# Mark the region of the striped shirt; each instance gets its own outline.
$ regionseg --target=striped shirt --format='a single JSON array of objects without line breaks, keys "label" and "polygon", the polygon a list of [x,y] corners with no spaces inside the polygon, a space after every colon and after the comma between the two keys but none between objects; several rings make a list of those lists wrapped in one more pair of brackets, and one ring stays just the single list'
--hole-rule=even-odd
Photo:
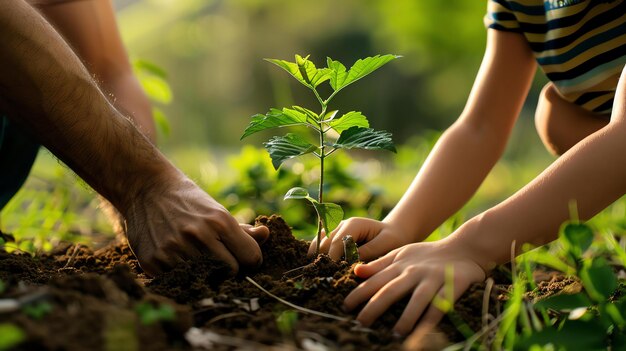
[{"label": "striped shirt", "polygon": [[498,30],[517,32],[524,35],[530,46],[540,67],[565,99],[593,112],[600,113],[611,113],[616,87],[622,70],[626,63],[626,0],[489,0],[487,13],[484,19],[486,27]]}]

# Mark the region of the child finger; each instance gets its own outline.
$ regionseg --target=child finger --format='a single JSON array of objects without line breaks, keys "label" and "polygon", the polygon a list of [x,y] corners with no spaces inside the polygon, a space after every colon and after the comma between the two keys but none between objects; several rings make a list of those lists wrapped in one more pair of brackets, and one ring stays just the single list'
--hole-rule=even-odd
[{"label": "child finger", "polygon": [[359,285],[344,299],[344,309],[351,310],[367,300],[390,281],[397,277],[400,273],[395,267],[391,267],[380,272]]},{"label": "child finger", "polygon": [[413,292],[409,302],[394,327],[394,331],[401,335],[405,335],[411,332],[420,316],[423,314],[433,297],[441,287],[440,284],[430,281],[422,281]]},{"label": "child finger", "polygon": [[409,279],[406,275],[402,274],[390,281],[378,290],[363,309],[362,309],[357,318],[364,326],[369,326],[393,304],[409,293],[411,289],[415,287],[415,280]]},{"label": "child finger", "polygon": [[354,270],[356,275],[361,278],[367,278],[379,272],[387,267],[392,264],[397,254],[397,250],[394,250],[386,255],[368,263],[362,264],[357,265]]}]

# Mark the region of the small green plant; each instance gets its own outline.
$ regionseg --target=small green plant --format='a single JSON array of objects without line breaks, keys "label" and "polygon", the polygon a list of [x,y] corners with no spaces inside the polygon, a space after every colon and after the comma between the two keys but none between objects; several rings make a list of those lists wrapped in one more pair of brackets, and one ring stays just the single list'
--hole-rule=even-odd
[{"label": "small green plant", "polygon": [[35,320],[40,320],[51,312],[53,308],[53,305],[45,301],[37,302],[24,305],[21,309],[23,313],[27,315],[31,318]]},{"label": "small green plant", "polygon": [[[241,139],[263,130],[292,126],[306,126],[317,134],[317,141],[313,144],[300,134],[288,133],[283,136],[274,136],[264,144],[271,158],[274,168],[278,169],[283,162],[289,159],[313,153],[319,159],[320,171],[317,200],[310,196],[307,189],[300,187],[291,188],[283,198],[287,199],[306,199],[312,203],[318,216],[317,237],[317,253],[321,239],[322,228],[328,236],[343,218],[343,210],[339,205],[323,201],[324,185],[324,171],[325,159],[340,149],[383,149],[396,152],[390,133],[369,128],[369,122],[361,112],[351,111],[339,116],[338,110],[330,110],[329,105],[338,92],[353,83],[373,72],[387,63],[399,57],[395,55],[379,55],[357,60],[349,70],[340,62],[327,58],[327,67],[319,68],[306,57],[295,55],[295,62],[273,59],[266,60],[285,70],[298,81],[312,91],[322,108],[319,113],[300,106],[279,109],[273,108],[266,114],[256,114],[242,135]],[[332,90],[331,94],[324,100],[316,89],[324,82],[328,82]]]},{"label": "small green plant", "polygon": [[499,349],[504,345],[505,349],[525,350],[534,349],[540,350],[551,347],[557,350],[594,350],[599,349],[626,350],[626,298],[619,292],[620,285],[611,263],[593,252],[594,231],[586,224],[575,219],[564,224],[560,231],[561,250],[553,254],[543,251],[530,252],[521,258],[525,261],[529,259],[555,268],[578,277],[582,287],[581,291],[573,293],[564,292],[550,296],[534,303],[525,300],[524,296],[527,292],[528,284],[533,288],[532,275],[523,273],[513,281],[513,289],[496,338],[494,349]]},{"label": "small green plant", "polygon": [[139,317],[142,324],[147,326],[152,325],[157,322],[164,321],[172,321],[176,319],[176,314],[172,306],[167,304],[163,304],[155,305],[149,302],[143,302],[135,305],[135,310]]},{"label": "small green plant", "polygon": [[293,335],[293,331],[296,324],[298,320],[298,313],[293,310],[285,310],[279,314],[276,318],[276,323],[277,327],[281,333],[285,336],[289,337]]},{"label": "small green plant", "polygon": [[8,350],[14,348],[25,340],[26,336],[23,330],[17,326],[11,323],[0,323],[0,351]]}]

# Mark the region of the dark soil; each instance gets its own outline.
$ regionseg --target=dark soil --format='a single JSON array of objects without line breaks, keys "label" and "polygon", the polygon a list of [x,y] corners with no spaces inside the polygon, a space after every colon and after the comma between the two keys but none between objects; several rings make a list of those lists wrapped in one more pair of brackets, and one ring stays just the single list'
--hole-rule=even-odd
[{"label": "dark soil", "polygon": [[[126,243],[114,243],[95,252],[84,246],[66,245],[51,252],[33,257],[26,254],[10,254],[0,251],[0,278],[6,285],[4,292],[0,291],[0,299],[19,299],[23,305],[48,307],[40,317],[24,308],[11,312],[0,312],[0,323],[11,322],[26,331],[26,340],[17,348],[23,350],[174,350],[178,349],[243,350],[269,349],[269,345],[281,345],[282,350],[314,349],[309,345],[322,344],[332,350],[397,350],[402,348],[403,339],[394,337],[391,329],[402,312],[404,303],[397,303],[369,329],[360,327],[350,320],[356,315],[343,312],[341,308],[343,299],[359,282],[346,262],[337,263],[322,254],[313,261],[306,257],[308,243],[294,238],[289,227],[279,216],[257,218],[257,224],[270,227],[271,237],[261,246],[264,256],[264,264],[255,272],[242,272],[236,277],[230,277],[224,264],[209,258],[183,264],[171,271],[153,279],[145,277]],[[477,332],[485,321],[499,314],[508,289],[506,276],[495,276],[496,283],[489,293],[488,316],[483,317],[483,298],[485,294],[485,284],[476,284],[456,303],[455,313],[441,322],[439,336],[432,339],[431,349],[438,349],[449,343],[464,340],[463,332]],[[247,280],[246,275],[272,294],[299,306],[345,318],[339,321],[293,310],[262,291]],[[549,276],[551,280],[539,284],[547,296],[551,289],[561,290],[577,283]],[[172,312],[169,316],[146,321],[140,310],[147,305],[153,311],[164,307]]]}]

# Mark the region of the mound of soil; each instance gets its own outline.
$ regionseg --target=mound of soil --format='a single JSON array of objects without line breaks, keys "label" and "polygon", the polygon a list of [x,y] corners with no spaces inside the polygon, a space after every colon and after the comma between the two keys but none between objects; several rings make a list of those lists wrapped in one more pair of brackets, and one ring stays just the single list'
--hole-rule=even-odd
[{"label": "mound of soil", "polygon": [[[397,303],[370,328],[362,328],[353,321],[355,313],[345,313],[341,308],[343,299],[359,282],[346,262],[334,262],[325,254],[313,259],[306,258],[308,243],[294,238],[288,225],[278,216],[258,217],[257,224],[269,227],[271,237],[261,246],[265,261],[257,271],[241,272],[237,277],[229,277],[226,265],[207,257],[179,265],[171,271],[151,279],[144,275],[127,244],[117,242],[95,252],[85,246],[65,245],[48,254],[36,255],[0,253],[0,277],[6,288],[0,292],[0,302],[15,301],[21,304],[19,308],[0,310],[0,323],[12,323],[25,331],[25,340],[16,348],[23,350],[203,350],[324,350],[400,350],[404,340],[393,336],[391,329],[402,312],[405,302]],[[439,349],[449,343],[465,339],[462,332],[478,331],[485,322],[500,312],[507,287],[506,277],[498,278],[488,297],[489,316],[483,316],[485,284],[475,284],[456,304],[454,313],[440,324],[441,333],[429,341],[431,349]],[[275,298],[309,309],[329,314],[335,317],[322,316],[296,310]],[[556,284],[567,285],[565,280],[554,280]],[[550,286],[542,286],[548,295]]]}]

